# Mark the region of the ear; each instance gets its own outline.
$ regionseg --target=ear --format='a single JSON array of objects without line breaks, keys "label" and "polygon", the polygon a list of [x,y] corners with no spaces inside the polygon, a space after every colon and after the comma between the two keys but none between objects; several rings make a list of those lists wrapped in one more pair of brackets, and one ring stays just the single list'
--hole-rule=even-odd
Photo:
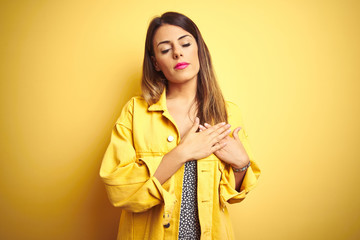
[{"label": "ear", "polygon": [[159,67],[155,57],[153,56],[151,56],[152,61],[156,71],[161,71]]}]

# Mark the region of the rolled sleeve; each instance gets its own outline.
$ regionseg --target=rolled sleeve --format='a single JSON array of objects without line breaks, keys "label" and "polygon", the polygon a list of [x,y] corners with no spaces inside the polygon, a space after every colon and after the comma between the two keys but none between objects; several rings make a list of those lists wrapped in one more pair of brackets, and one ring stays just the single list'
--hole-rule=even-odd
[{"label": "rolled sleeve", "polygon": [[254,161],[250,160],[252,165],[247,169],[239,192],[235,188],[235,177],[232,169],[229,164],[221,171],[220,192],[221,199],[223,203],[227,202],[233,204],[231,203],[236,203],[240,202],[245,199],[246,195],[250,191],[256,186],[260,173],[260,171],[257,165]]},{"label": "rolled sleeve", "polygon": [[248,136],[244,128],[243,122],[240,110],[236,104],[227,101],[228,112],[229,116],[229,122],[234,128],[238,127],[242,127],[239,133],[239,138],[245,149],[249,157],[251,163],[249,167],[246,171],[244,178],[240,187],[240,193],[235,188],[235,176],[233,171],[230,165],[226,164],[221,164],[220,167],[221,176],[220,183],[220,200],[223,205],[227,202],[232,204],[240,202],[245,199],[247,193],[253,189],[257,184],[259,177],[261,173],[260,168],[254,160],[254,156],[249,143]]},{"label": "rolled sleeve", "polygon": [[130,101],[124,108],[112,131],[110,143],[104,155],[100,169],[100,176],[104,183],[110,202],[115,206],[133,212],[143,212],[156,205],[163,203],[165,204],[165,212],[171,212],[176,201],[175,194],[169,188],[167,191],[153,175],[163,156],[136,157],[136,152],[133,146],[132,129],[132,105]]}]

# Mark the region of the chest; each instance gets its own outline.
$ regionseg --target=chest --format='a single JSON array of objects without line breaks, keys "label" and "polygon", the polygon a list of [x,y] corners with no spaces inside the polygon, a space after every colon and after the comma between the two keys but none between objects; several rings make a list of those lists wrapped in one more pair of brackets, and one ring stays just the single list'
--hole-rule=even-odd
[{"label": "chest", "polygon": [[183,137],[190,129],[192,127],[195,120],[196,114],[196,109],[194,104],[189,104],[173,103],[169,102],[167,105],[168,110],[170,115],[173,119],[174,120],[180,134],[180,137]]},{"label": "chest", "polygon": [[135,109],[132,118],[133,118],[132,127],[132,143],[137,153],[141,154],[145,153],[150,154],[166,153],[178,145],[181,139],[189,130],[192,126],[194,117],[190,117],[186,114],[184,109],[180,109],[183,111],[143,111]]},{"label": "chest", "polygon": [[180,134],[181,139],[188,131],[189,131],[193,124],[195,117],[196,116],[190,116],[186,113],[188,112],[180,112],[176,111],[174,112],[170,112],[170,114],[173,119],[174,120]]}]

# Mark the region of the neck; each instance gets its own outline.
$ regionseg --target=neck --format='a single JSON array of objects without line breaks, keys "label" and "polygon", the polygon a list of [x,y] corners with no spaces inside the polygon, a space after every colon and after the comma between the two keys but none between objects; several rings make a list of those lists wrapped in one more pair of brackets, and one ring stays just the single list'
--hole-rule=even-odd
[{"label": "neck", "polygon": [[187,83],[170,83],[169,81],[167,92],[167,99],[179,100],[184,101],[189,101],[189,102],[194,100],[196,96],[197,86],[197,79],[194,79],[194,80],[186,82]]}]

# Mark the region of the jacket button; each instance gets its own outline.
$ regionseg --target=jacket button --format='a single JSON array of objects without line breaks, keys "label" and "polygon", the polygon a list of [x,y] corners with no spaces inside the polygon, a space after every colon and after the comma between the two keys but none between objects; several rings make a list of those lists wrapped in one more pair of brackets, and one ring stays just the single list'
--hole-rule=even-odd
[{"label": "jacket button", "polygon": [[164,226],[164,228],[169,228],[170,227],[170,223],[167,224],[162,226]]},{"label": "jacket button", "polygon": [[170,135],[171,136],[168,136],[167,140],[168,142],[172,142],[174,139],[174,137]]}]

